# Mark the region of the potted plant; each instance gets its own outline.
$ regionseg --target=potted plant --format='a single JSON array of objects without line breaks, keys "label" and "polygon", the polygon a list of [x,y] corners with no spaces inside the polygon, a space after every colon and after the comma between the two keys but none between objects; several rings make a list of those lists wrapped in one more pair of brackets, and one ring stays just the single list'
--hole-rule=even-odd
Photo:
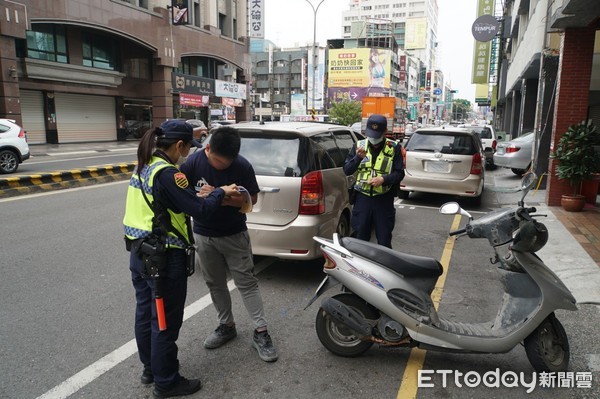
[{"label": "potted plant", "polygon": [[558,163],[556,170],[557,178],[569,181],[573,189],[572,194],[564,194],[561,199],[561,204],[567,211],[581,211],[585,204],[585,198],[581,193],[582,181],[589,179],[596,173],[600,172],[600,154],[594,151],[594,145],[600,144],[600,134],[593,123],[582,123],[571,125],[559,140],[557,145],[553,153],[553,157]]}]

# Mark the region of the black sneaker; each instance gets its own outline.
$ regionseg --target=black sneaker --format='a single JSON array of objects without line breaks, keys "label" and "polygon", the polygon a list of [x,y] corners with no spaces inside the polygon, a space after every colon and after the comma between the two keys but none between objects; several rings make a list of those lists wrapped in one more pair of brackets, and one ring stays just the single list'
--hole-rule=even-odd
[{"label": "black sneaker", "polygon": [[156,385],[153,391],[154,397],[159,398],[167,398],[171,397],[180,396],[190,395],[200,390],[202,387],[201,381],[198,379],[187,379],[181,376],[179,380],[171,389],[162,389]]},{"label": "black sneaker", "polygon": [[208,349],[214,349],[219,347],[223,345],[237,336],[237,332],[235,326],[228,326],[224,324],[220,324],[204,341],[204,347]]},{"label": "black sneaker", "polygon": [[260,332],[254,331],[252,344],[257,351],[261,359],[266,362],[273,362],[278,359],[278,355],[271,338],[267,331]]},{"label": "black sneaker", "polygon": [[154,383],[153,374],[150,366],[144,366],[144,367],[140,380],[142,384],[147,385]]}]

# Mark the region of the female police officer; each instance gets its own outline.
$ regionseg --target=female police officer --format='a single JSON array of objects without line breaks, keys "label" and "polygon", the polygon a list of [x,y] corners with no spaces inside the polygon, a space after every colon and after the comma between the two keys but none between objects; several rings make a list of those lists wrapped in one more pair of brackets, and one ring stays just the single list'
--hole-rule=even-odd
[{"label": "female police officer", "polygon": [[201,146],[193,138],[193,127],[180,119],[163,122],[160,127],[150,130],[142,137],[137,153],[138,165],[131,178],[128,191],[124,224],[127,247],[130,252],[130,268],[136,295],[135,333],[140,359],[144,366],[141,382],[145,384],[155,383],[154,396],[162,398],[192,394],[201,388],[200,380],[189,380],[179,375],[176,342],[182,322],[187,289],[187,277],[193,270],[193,265],[192,235],[187,214],[199,219],[219,208],[224,197],[240,195],[234,185],[220,187],[205,198],[200,198],[189,188],[186,176],[174,166],[187,156],[192,145]]}]

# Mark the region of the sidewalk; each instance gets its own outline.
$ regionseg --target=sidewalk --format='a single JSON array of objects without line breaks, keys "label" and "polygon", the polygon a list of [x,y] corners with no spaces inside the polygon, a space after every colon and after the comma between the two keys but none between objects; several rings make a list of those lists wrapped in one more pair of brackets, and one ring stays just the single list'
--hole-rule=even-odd
[{"label": "sidewalk", "polygon": [[115,141],[93,142],[58,144],[29,144],[31,157],[50,156],[55,156],[69,154],[77,154],[97,152],[113,152],[130,150],[133,148],[137,148],[139,144],[139,140],[130,140],[126,141]]},{"label": "sidewalk", "polygon": [[[547,214],[547,217],[537,219],[549,229],[549,242],[537,253],[540,257],[561,279],[572,292],[578,303],[594,303],[600,306],[600,215],[599,200],[595,206],[588,204],[582,212],[566,212],[560,207],[549,207],[545,204],[546,190],[532,190],[525,199],[526,206],[536,206],[538,214]],[[514,206],[523,194],[496,192],[496,197],[500,206]]]}]

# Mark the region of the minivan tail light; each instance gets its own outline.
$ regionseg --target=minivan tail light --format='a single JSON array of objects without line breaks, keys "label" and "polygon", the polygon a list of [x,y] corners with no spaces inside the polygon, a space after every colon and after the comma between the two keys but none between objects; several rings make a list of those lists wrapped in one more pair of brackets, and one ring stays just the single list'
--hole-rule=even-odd
[{"label": "minivan tail light", "polygon": [[474,174],[477,175],[481,174],[483,166],[482,165],[482,158],[480,153],[476,152],[473,156],[472,159],[472,163],[471,167],[470,174]]},{"label": "minivan tail light", "polygon": [[325,205],[322,172],[320,171],[314,171],[307,174],[302,178],[301,187],[301,192],[299,210],[299,214],[308,215],[314,215],[323,214],[325,211]]},{"label": "minivan tail light", "polygon": [[495,150],[496,150],[497,145],[497,141],[495,140],[493,140],[492,143],[492,149]]},{"label": "minivan tail light", "polygon": [[511,145],[506,148],[506,153],[512,153],[516,152],[520,150],[520,147],[514,146],[515,145]]}]

